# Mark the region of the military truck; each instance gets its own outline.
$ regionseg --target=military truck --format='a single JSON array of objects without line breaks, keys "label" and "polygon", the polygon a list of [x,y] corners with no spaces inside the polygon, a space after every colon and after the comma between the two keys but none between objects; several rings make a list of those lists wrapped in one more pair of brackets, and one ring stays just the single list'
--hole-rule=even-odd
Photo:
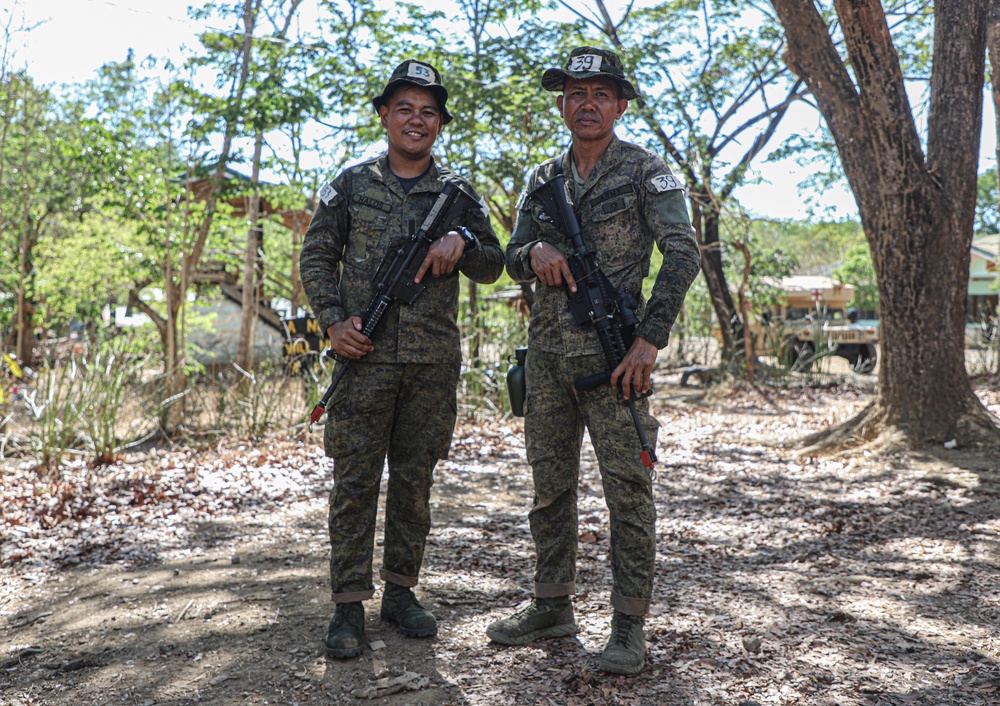
[{"label": "military truck", "polygon": [[875,369],[877,358],[877,331],[873,326],[858,325],[856,311],[847,308],[854,296],[854,287],[823,276],[793,276],[769,283],[783,291],[782,301],[751,319],[751,330],[757,355],[777,355],[791,370],[808,371],[815,360],[826,355],[833,355],[846,359],[854,372],[868,373]]}]

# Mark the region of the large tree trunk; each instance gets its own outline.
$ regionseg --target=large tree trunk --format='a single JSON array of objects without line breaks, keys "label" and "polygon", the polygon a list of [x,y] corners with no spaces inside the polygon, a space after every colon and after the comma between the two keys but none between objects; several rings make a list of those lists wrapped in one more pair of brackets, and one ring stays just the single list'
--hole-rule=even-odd
[{"label": "large tree trunk", "polygon": [[771,0],[788,35],[787,65],[806,81],[834,137],[848,179],[856,199],[877,274],[881,305],[881,360],[876,400],[864,412],[833,430],[810,440],[819,443],[841,443],[858,436],[909,445],[957,440],[964,444],[1000,442],[996,420],[985,409],[970,389],[964,361],[964,329],[982,111],[987,0],[939,0],[935,5],[935,38],[926,157],[911,112],[898,59],[881,5],[877,0],[836,0],[835,4],[854,77],[849,74],[814,3],[800,0]]}]

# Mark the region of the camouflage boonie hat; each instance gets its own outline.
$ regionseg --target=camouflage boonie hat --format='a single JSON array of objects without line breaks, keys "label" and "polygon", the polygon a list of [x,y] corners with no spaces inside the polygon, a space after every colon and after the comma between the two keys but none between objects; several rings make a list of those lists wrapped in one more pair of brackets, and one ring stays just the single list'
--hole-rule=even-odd
[{"label": "camouflage boonie hat", "polygon": [[564,69],[552,68],[545,71],[541,80],[542,87],[549,91],[562,91],[567,78],[586,79],[598,76],[605,76],[614,80],[621,89],[621,98],[632,100],[639,97],[635,87],[625,76],[622,62],[616,53],[594,47],[585,46],[576,48],[572,51]]},{"label": "camouflage boonie hat", "polygon": [[442,124],[448,124],[453,118],[446,106],[448,91],[441,83],[440,73],[431,64],[412,59],[408,59],[396,67],[382,93],[372,99],[372,103],[377,113],[381,106],[386,104],[393,93],[404,84],[408,84],[429,89],[436,97],[442,116]]}]

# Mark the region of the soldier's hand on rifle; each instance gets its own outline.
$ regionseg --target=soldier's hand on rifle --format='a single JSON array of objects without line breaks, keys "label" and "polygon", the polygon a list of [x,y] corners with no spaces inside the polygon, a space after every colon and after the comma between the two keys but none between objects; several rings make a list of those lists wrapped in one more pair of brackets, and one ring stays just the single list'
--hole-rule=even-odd
[{"label": "soldier's hand on rifle", "polygon": [[423,261],[414,278],[414,282],[420,283],[425,273],[430,270],[433,276],[438,277],[451,273],[459,261],[465,249],[465,242],[456,231],[449,231],[446,235],[434,241]]},{"label": "soldier's hand on rifle", "polygon": [[530,264],[533,271],[541,283],[547,286],[560,287],[565,282],[572,293],[577,291],[576,282],[571,272],[568,261],[558,248],[548,243],[540,242],[531,247],[530,253]]},{"label": "soldier's hand on rifle", "polygon": [[371,352],[374,348],[369,338],[362,334],[363,323],[360,317],[355,316],[348,319],[331,325],[327,330],[327,334],[331,342],[331,346],[335,353],[347,359],[359,359]]},{"label": "soldier's hand on rifle", "polygon": [[611,378],[611,385],[617,389],[620,381],[624,398],[629,399],[633,390],[638,394],[644,394],[649,390],[652,370],[659,351],[656,346],[643,338],[637,336],[625,357],[612,373]]}]

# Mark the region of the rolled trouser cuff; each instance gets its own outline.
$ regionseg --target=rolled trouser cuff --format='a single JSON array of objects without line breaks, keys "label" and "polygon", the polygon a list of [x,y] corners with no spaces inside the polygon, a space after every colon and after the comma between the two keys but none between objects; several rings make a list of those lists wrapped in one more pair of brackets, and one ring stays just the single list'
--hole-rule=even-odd
[{"label": "rolled trouser cuff", "polygon": [[534,583],[534,594],[536,598],[556,598],[575,595],[576,587],[575,581],[567,583]]},{"label": "rolled trouser cuff", "polygon": [[341,593],[333,593],[332,596],[333,602],[337,604],[346,603],[353,603],[371,599],[374,594],[374,589],[369,589],[369,590]]},{"label": "rolled trouser cuff", "polygon": [[417,585],[418,581],[417,577],[411,577],[389,571],[383,568],[384,569],[380,569],[380,578],[384,581],[390,582],[406,588],[411,588]]},{"label": "rolled trouser cuff", "polygon": [[625,597],[613,591],[611,594],[611,605],[617,610],[628,615],[637,616],[645,616],[648,612],[651,601],[646,599]]}]

